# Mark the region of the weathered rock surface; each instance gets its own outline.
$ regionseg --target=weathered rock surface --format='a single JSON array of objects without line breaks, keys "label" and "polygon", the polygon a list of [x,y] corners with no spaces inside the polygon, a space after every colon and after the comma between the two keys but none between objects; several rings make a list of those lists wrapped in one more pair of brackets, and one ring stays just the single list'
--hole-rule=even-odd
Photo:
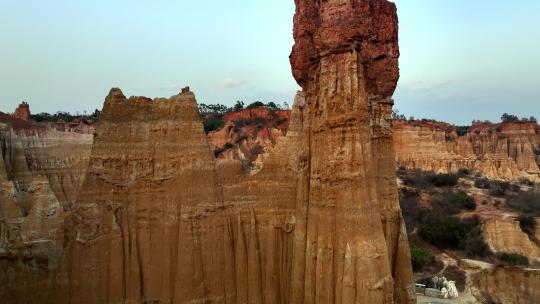
[{"label": "weathered rock surface", "polygon": [[407,238],[398,203],[394,156],[390,124],[392,97],[399,76],[398,65],[399,48],[397,42],[398,29],[395,5],[387,1],[372,0],[348,2],[344,1],[328,1],[322,2],[297,0],[294,34],[296,43],[291,54],[291,62],[294,76],[304,92],[304,133],[302,137],[306,164],[306,170],[301,179],[305,190],[305,204],[297,218],[305,218],[307,222],[297,222],[295,252],[299,254],[299,268],[292,271],[293,302],[379,303],[395,301],[401,303],[415,302],[411,288],[412,274]]},{"label": "weathered rock surface", "polygon": [[521,304],[540,303],[540,270],[536,269],[525,269],[514,267],[495,267],[477,274],[474,286],[477,291],[475,294],[479,300],[483,300],[484,304],[488,299],[495,303],[508,303]]},{"label": "weathered rock surface", "polygon": [[50,126],[34,124],[5,114],[0,113],[0,266],[3,270],[0,274],[0,298],[8,303],[21,301],[21,295],[27,294],[23,301],[30,302],[41,302],[54,292],[50,289],[51,275],[50,270],[58,267],[63,251],[63,224],[65,216],[74,202],[86,172],[92,141],[92,135],[72,132],[61,132]]},{"label": "weathered rock surface", "polygon": [[[193,93],[187,88],[169,99],[126,98],[119,89],[113,89],[107,97],[95,134],[87,169],[70,175],[59,168],[83,168],[82,164],[53,149],[54,143],[61,143],[66,134],[50,136],[51,140],[44,140],[36,130],[26,132],[3,158],[1,185],[7,185],[2,210],[4,217],[25,218],[24,211],[14,192],[34,193],[41,198],[28,209],[28,229],[37,232],[31,240],[52,243],[43,252],[56,254],[54,259],[47,255],[44,271],[13,272],[14,263],[7,263],[2,293],[8,301],[98,303],[414,303],[408,242],[399,207],[390,121],[393,93],[398,77],[397,15],[395,5],[383,0],[314,2],[298,0],[295,21],[295,47],[291,56],[293,73],[304,91],[297,96],[286,137],[276,136],[273,150],[268,152],[260,166],[231,159],[217,160],[204,132]],[[37,175],[42,176],[40,190],[31,191]],[[69,181],[75,190],[82,181],[79,191],[65,191]],[[6,229],[8,241],[15,235]]]},{"label": "weathered rock surface", "polygon": [[[397,120],[392,123],[392,127],[397,165],[410,169],[418,169],[442,173],[455,172],[465,168],[490,178],[499,179],[517,180],[521,178],[526,178],[532,181],[540,182],[540,147],[540,127],[534,123],[479,124],[474,126],[462,136],[457,135],[455,126],[446,123],[426,121],[407,121]],[[256,159],[257,155],[272,150],[278,137],[287,133],[287,128],[273,129],[258,131],[256,123],[249,124],[241,128],[234,128],[234,122],[228,122],[225,128],[217,132],[209,134],[209,139],[214,146],[220,158],[243,159]]]},{"label": "weathered rock surface", "polygon": [[540,182],[537,154],[539,154],[538,147],[540,143],[540,127],[535,123],[474,124],[464,136],[458,135],[454,126],[445,123],[416,121],[416,122],[398,120],[393,123],[395,148],[398,165],[411,168],[444,173],[466,168],[492,178],[511,179],[527,178],[535,181]]},{"label": "weathered rock surface", "polygon": [[22,102],[17,108],[13,114],[13,117],[24,121],[28,121],[30,118],[31,113],[30,112],[30,108],[28,103],[26,102]]},{"label": "weathered rock surface", "polygon": [[208,133],[208,139],[214,151],[215,156],[220,159],[235,159],[244,161],[248,161],[259,164],[263,162],[266,155],[272,152],[279,141],[284,138],[288,130],[291,112],[287,110],[272,110],[264,108],[254,108],[236,112],[228,113],[225,118],[225,125],[221,130]]},{"label": "weathered rock surface", "polygon": [[529,237],[525,232],[523,232],[518,221],[509,219],[494,219],[487,222],[483,227],[484,238],[487,244],[494,253],[514,253],[522,255],[532,260],[540,261],[540,248]]}]

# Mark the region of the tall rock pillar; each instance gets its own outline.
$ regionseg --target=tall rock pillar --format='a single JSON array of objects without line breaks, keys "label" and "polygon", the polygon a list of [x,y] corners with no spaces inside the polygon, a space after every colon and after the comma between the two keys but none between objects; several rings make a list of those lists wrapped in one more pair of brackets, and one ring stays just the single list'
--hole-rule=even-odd
[{"label": "tall rock pillar", "polygon": [[385,0],[297,0],[294,31],[295,44],[291,57],[293,75],[304,91],[304,146],[308,152],[304,194],[298,199],[307,204],[299,216],[296,239],[293,251],[293,269],[291,293],[291,302],[318,303],[414,303],[413,281],[408,244],[397,197],[397,186],[395,180],[395,166],[389,121],[392,107],[392,96],[399,78],[398,59],[399,55],[397,14],[395,5]]}]

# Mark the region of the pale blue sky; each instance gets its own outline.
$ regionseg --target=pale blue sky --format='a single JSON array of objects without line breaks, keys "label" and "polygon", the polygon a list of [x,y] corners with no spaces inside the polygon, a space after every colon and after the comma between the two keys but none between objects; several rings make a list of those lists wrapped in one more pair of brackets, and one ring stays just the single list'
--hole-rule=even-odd
[{"label": "pale blue sky", "polygon": [[[126,95],[169,96],[176,94],[183,85],[190,85],[197,95],[199,102],[232,104],[239,99],[248,102],[259,100],[291,103],[297,86],[291,75],[288,57],[292,44],[293,0],[230,0],[226,1],[144,0],[87,1],[49,0],[0,0],[0,111],[11,111],[22,100],[28,100],[34,112],[63,110],[71,112],[101,108],[104,97],[112,86],[121,87]],[[540,0],[515,1],[499,0],[396,0],[400,19],[401,79],[395,96],[397,108],[408,116],[435,118],[460,124],[467,123],[476,118],[496,120],[504,112],[511,112],[521,116],[540,115]]]}]

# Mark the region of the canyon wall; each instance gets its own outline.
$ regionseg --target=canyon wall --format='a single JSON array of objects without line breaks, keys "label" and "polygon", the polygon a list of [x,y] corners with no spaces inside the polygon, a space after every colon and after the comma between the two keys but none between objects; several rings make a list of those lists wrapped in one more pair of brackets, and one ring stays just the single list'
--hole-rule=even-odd
[{"label": "canyon wall", "polygon": [[531,262],[535,261],[536,262],[540,261],[540,249],[536,243],[521,229],[519,221],[510,219],[493,219],[486,223],[483,228],[483,233],[486,243],[494,253],[513,253],[522,255],[528,258]]},{"label": "canyon wall", "polygon": [[474,295],[485,304],[489,301],[493,303],[508,303],[519,304],[540,303],[540,270],[536,269],[526,269],[515,267],[493,267],[493,268],[485,270],[475,275],[475,281],[473,286],[475,290]]},{"label": "canyon wall", "polygon": [[[441,173],[456,172],[461,169],[468,169],[473,172],[477,172],[489,178],[498,179],[516,180],[523,178],[540,183],[540,127],[535,123],[478,124],[473,126],[460,136],[455,126],[442,122],[393,120],[392,128],[397,165],[410,169],[418,169]],[[240,120],[241,124],[237,124],[235,115],[226,120],[226,127],[217,132],[211,132],[208,136],[218,157],[223,158],[256,160],[259,154],[264,159],[264,153],[273,149],[276,138],[285,136],[287,130],[284,122],[280,127],[276,127],[267,120],[268,115],[261,115],[257,124],[253,120],[249,120],[247,126],[245,120]],[[265,126],[261,129],[258,125]]]},{"label": "canyon wall", "polygon": [[246,303],[413,303],[412,273],[407,239],[398,203],[393,149],[390,126],[391,99],[398,77],[397,19],[395,6],[387,1],[373,0],[345,4],[332,1],[317,5],[310,1],[298,1],[295,22],[296,45],[291,56],[294,74],[304,91],[297,96],[286,136],[272,137],[273,148],[259,165],[232,159],[215,160],[197,112],[195,97],[187,88],[169,99],[126,98],[118,88],[110,91],[97,127],[88,172],[73,211],[66,221],[67,246],[66,277],[69,301],[81,303],[111,302]]},{"label": "canyon wall", "polygon": [[93,135],[69,131],[59,131],[52,126],[32,123],[16,117],[0,113],[0,266],[3,270],[0,274],[0,298],[8,303],[21,301],[21,295],[27,294],[24,301],[31,302],[35,301],[44,302],[52,294],[51,283],[53,276],[51,269],[58,269],[63,253],[63,223],[66,215],[72,207],[86,172]]},{"label": "canyon wall", "polygon": [[540,140],[540,127],[534,123],[475,124],[461,136],[457,134],[456,127],[443,123],[424,121],[404,121],[398,120],[393,122],[394,128],[394,142],[397,153],[396,157],[398,165],[412,169],[418,169],[443,173],[455,171],[464,168],[474,171],[491,178],[512,179],[527,178],[534,181],[540,182],[540,169],[538,165],[538,160]]},{"label": "canyon wall", "polygon": [[354,2],[332,1],[321,2],[297,0],[294,32],[295,44],[291,57],[293,75],[303,90],[305,130],[302,137],[306,155],[307,169],[302,178],[304,184],[306,204],[298,218],[306,218],[306,222],[299,223],[294,251],[299,254],[301,268],[293,270],[292,288],[299,291],[293,302],[298,303],[303,299],[310,301],[346,303],[361,302],[371,303],[390,302],[410,303],[415,301],[411,289],[412,274],[408,242],[398,202],[395,168],[390,123],[392,96],[399,76],[398,63],[399,50],[397,42],[398,29],[395,4],[385,1],[366,1]]}]

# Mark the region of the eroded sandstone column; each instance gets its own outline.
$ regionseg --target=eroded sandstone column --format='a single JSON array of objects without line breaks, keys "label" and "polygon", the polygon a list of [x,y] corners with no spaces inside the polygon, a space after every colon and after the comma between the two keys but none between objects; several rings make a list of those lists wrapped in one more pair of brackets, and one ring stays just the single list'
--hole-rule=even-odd
[{"label": "eroded sandstone column", "polygon": [[294,77],[303,89],[305,97],[304,122],[304,144],[308,151],[306,179],[305,236],[301,218],[298,223],[294,252],[291,303],[413,303],[412,278],[408,245],[397,197],[397,186],[395,182],[395,167],[389,122],[392,104],[391,98],[399,78],[398,61],[399,57],[396,6],[385,0],[330,1],[295,0],[297,6],[294,31],[295,44],[291,57]]}]

